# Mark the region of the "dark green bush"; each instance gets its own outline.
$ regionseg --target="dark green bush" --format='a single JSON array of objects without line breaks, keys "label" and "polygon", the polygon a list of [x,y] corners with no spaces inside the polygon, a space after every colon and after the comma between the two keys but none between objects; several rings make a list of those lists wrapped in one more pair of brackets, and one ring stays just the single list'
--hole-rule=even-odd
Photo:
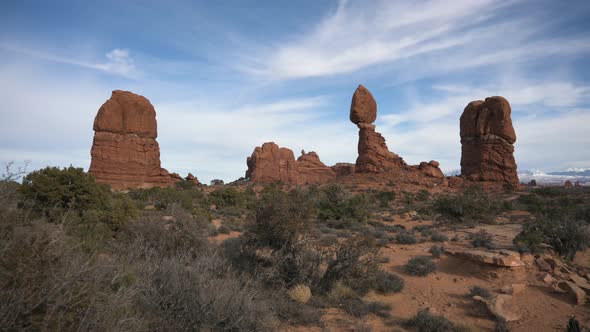
[{"label": "dark green bush", "polygon": [[209,193],[209,199],[211,203],[216,205],[218,208],[231,207],[238,207],[245,208],[251,205],[254,201],[255,197],[253,192],[249,191],[245,191],[245,192],[237,190],[235,187],[221,187],[223,188],[218,188],[213,191]]},{"label": "dark green bush", "polygon": [[436,264],[432,261],[430,257],[424,256],[418,256],[410,259],[407,263],[404,268],[405,272],[411,275],[420,276],[425,276],[435,271],[436,269]]},{"label": "dark green bush", "polygon": [[429,191],[425,189],[421,189],[415,196],[416,200],[421,201],[427,201],[430,197],[430,193]]},{"label": "dark green bush", "polygon": [[391,202],[395,199],[396,195],[395,192],[389,191],[380,191],[375,194],[375,197],[379,203],[380,208],[387,208]]},{"label": "dark green bush", "polygon": [[413,317],[409,319],[406,323],[407,326],[419,332],[461,332],[470,331],[467,328],[457,325],[445,318],[441,316],[432,315],[429,311],[425,309],[420,311]]},{"label": "dark green bush", "polygon": [[400,277],[394,274],[388,272],[382,271],[378,271],[375,276],[375,285],[374,289],[379,293],[384,294],[396,293],[401,291],[404,286],[404,280]]},{"label": "dark green bush", "polygon": [[475,224],[480,222],[491,223],[494,221],[494,217],[500,213],[510,209],[509,205],[500,200],[493,199],[486,194],[482,187],[478,186],[473,186],[466,189],[463,193],[457,194],[443,194],[438,196],[434,201],[434,207],[435,211],[441,214],[443,218],[449,221],[470,223]]},{"label": "dark green bush", "polygon": [[445,247],[441,246],[434,245],[430,247],[429,252],[430,253],[431,253],[433,257],[438,258],[443,254],[445,253],[444,248]]},{"label": "dark green bush", "polygon": [[471,287],[468,293],[469,298],[470,297],[479,296],[485,299],[490,299],[494,296],[493,295],[489,290],[480,286],[475,286]]},{"label": "dark green bush", "polygon": [[76,168],[70,167],[61,169],[56,167],[49,167],[29,173],[28,175],[24,177],[20,192],[24,201],[28,203],[32,209],[38,212],[43,212],[46,216],[55,217],[52,213],[56,210],[60,212],[69,211],[74,211],[80,213],[86,210],[107,210],[109,207],[109,190],[107,186],[97,184],[92,176],[84,172],[82,168]]},{"label": "dark green bush", "polygon": [[407,232],[399,232],[395,237],[395,239],[396,243],[401,244],[413,244],[417,243],[417,240],[413,233]]},{"label": "dark green bush", "polygon": [[513,241],[517,246],[524,247],[532,251],[539,251],[543,243],[553,246],[560,255],[569,260],[573,259],[576,253],[589,247],[590,245],[590,232],[589,225],[584,221],[574,219],[568,216],[556,219],[556,218],[539,215],[536,221],[526,224],[521,232],[517,235]]},{"label": "dark green bush", "polygon": [[435,242],[445,242],[449,240],[448,236],[445,235],[441,233],[434,232],[429,236],[431,236],[431,240]]},{"label": "dark green bush", "polygon": [[345,225],[351,223],[366,221],[370,217],[369,207],[369,203],[367,199],[364,195],[351,195],[346,193],[340,186],[335,184],[325,187],[319,195],[318,206],[318,219],[324,221],[339,221],[335,225]]},{"label": "dark green bush", "polygon": [[477,231],[479,232],[469,234],[467,238],[471,240],[471,244],[475,247],[484,247],[488,249],[494,248],[493,247],[493,235],[484,230]]}]

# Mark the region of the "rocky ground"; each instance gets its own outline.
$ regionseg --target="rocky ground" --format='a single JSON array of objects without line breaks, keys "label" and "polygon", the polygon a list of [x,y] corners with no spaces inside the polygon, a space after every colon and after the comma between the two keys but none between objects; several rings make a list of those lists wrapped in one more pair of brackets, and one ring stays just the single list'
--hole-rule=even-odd
[{"label": "rocky ground", "polygon": [[[400,293],[383,295],[371,291],[364,300],[385,303],[391,306],[390,318],[369,314],[364,317],[355,317],[338,308],[328,308],[323,315],[324,327],[291,326],[288,330],[299,331],[357,331],[361,330],[380,331],[413,331],[403,323],[423,309],[477,331],[495,331],[498,320],[506,320],[509,331],[563,331],[570,317],[574,316],[585,325],[590,325],[590,308],[586,302],[590,293],[590,250],[580,251],[572,262],[566,262],[550,249],[541,254],[521,253],[514,250],[513,240],[522,229],[524,223],[534,220],[534,216],[526,210],[512,210],[495,217],[494,223],[459,227],[438,223],[412,210],[397,214],[401,206],[390,208],[373,214],[372,221],[393,227],[401,226],[407,230],[434,227],[421,232],[417,231],[418,242],[414,244],[400,244],[393,241],[382,247],[381,252],[385,261],[380,265],[383,270],[402,276],[406,285]],[[414,276],[404,272],[404,267],[411,258],[418,256],[433,256],[429,251],[432,246],[443,246],[445,254],[433,259],[437,270],[425,276]],[[493,249],[474,248],[470,235],[485,231],[492,239]],[[491,294],[489,300],[469,294],[473,286],[487,289]],[[220,243],[228,238],[240,236],[240,231],[209,237],[212,242]],[[447,241],[435,242],[428,236],[433,231],[446,235]],[[510,201],[529,193],[524,191],[504,197]],[[212,222],[219,227],[224,220],[217,219]]]}]

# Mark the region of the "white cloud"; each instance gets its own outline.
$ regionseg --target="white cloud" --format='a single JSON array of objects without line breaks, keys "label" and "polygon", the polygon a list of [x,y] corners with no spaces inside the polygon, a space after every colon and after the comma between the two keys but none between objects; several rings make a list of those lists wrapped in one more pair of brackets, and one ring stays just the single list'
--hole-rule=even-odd
[{"label": "white cloud", "polygon": [[137,78],[140,74],[139,70],[136,68],[134,59],[131,56],[129,50],[116,48],[110,51],[105,54],[106,62],[97,61],[95,62],[84,59],[78,56],[65,56],[51,53],[44,50],[40,50],[32,48],[23,47],[8,43],[0,43],[0,49],[3,50],[25,55],[31,57],[48,61],[67,64],[80,67],[93,69],[128,78]]},{"label": "white cloud", "polygon": [[340,1],[338,7],[304,34],[260,50],[256,56],[246,56],[238,67],[270,79],[294,79],[352,73],[374,65],[391,63],[421,56],[421,61],[410,64],[410,69],[419,72],[423,65],[436,71],[462,69],[506,62],[517,62],[544,56],[561,54],[566,55],[590,51],[588,38],[563,40],[559,38],[543,40],[534,40],[533,35],[546,27],[546,21],[536,20],[532,13],[527,18],[502,15],[501,10],[519,1],[473,0],[439,1],[433,0],[416,1]]}]

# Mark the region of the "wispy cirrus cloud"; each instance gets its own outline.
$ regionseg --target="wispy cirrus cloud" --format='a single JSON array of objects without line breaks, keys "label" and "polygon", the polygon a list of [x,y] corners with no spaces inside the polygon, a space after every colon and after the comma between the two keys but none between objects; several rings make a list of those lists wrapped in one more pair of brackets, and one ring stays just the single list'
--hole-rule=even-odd
[{"label": "wispy cirrus cloud", "polygon": [[[566,39],[555,37],[538,40],[538,33],[547,27],[546,20],[538,19],[532,12],[527,16],[504,15],[506,10],[523,1],[461,0],[449,2],[427,0],[418,1],[340,1],[336,9],[319,22],[307,33],[260,49],[259,54],[244,59],[239,68],[252,74],[275,80],[294,79],[329,76],[352,73],[372,66],[421,57],[427,68],[432,63],[435,71],[463,69],[506,62],[517,62],[546,56],[579,54],[590,51],[590,39],[585,36],[573,36]],[[414,62],[403,66],[416,66],[415,71],[420,72],[421,62]]]},{"label": "wispy cirrus cloud", "polygon": [[111,74],[128,78],[139,78],[140,72],[136,66],[135,62],[128,49],[124,49],[116,48],[104,54],[105,59],[101,60],[93,61],[85,59],[79,56],[66,56],[58,54],[54,54],[42,49],[36,49],[18,46],[6,43],[0,43],[0,50],[3,50],[43,60],[66,64],[86,68],[93,69]]}]

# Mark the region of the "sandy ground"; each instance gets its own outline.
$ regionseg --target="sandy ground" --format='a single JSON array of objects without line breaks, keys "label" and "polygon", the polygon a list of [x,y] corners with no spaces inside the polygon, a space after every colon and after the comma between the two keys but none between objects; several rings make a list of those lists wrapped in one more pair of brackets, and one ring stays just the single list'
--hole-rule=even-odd
[{"label": "sandy ground", "polygon": [[[454,322],[468,326],[474,331],[494,331],[494,318],[482,304],[477,303],[466,295],[470,288],[477,285],[488,289],[498,295],[502,287],[513,284],[526,284],[526,290],[513,296],[514,309],[522,317],[517,321],[509,324],[512,331],[563,331],[570,316],[574,315],[584,324],[590,324],[590,305],[575,306],[574,301],[568,294],[558,293],[540,280],[540,273],[534,265],[514,268],[499,267],[478,263],[464,259],[445,255],[435,261],[437,265],[437,271],[425,277],[417,277],[406,274],[403,269],[407,261],[414,256],[429,255],[428,250],[435,242],[423,242],[412,245],[389,244],[382,249],[382,254],[390,260],[382,265],[383,270],[397,274],[405,279],[405,287],[400,293],[388,295],[370,293],[364,298],[369,301],[380,301],[391,305],[392,320],[398,324],[387,326],[386,320],[371,314],[361,319],[349,316],[340,309],[332,308],[325,311],[323,328],[293,327],[286,329],[292,331],[353,331],[369,326],[371,331],[405,331],[399,323],[413,316],[421,309],[432,308],[439,314]],[[436,229],[451,238],[456,235],[462,240],[452,243],[452,246],[470,246],[465,238],[469,234],[483,229],[495,236],[494,243],[500,247],[508,247],[514,237],[521,229],[521,221],[528,219],[528,212],[514,211],[498,224],[478,226],[474,228],[454,230],[446,229]],[[394,215],[392,221],[383,223],[404,225],[408,229],[418,225],[429,225],[430,221],[417,221]],[[574,263],[585,267],[590,267],[590,250],[578,254]],[[212,240],[219,243],[230,237],[239,236],[238,232],[217,235]],[[222,220],[213,220],[218,228]]]}]

